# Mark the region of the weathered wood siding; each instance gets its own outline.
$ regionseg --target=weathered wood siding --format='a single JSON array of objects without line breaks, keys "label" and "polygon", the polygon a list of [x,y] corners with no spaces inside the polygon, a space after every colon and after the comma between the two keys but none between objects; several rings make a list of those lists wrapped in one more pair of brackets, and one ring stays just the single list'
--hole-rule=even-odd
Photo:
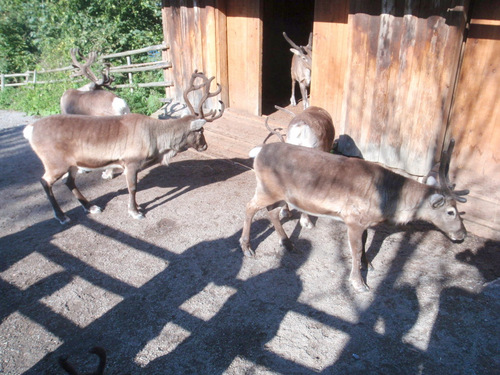
[{"label": "weathered wood siding", "polygon": [[499,2],[495,0],[484,0],[473,3],[472,18],[461,69],[447,137],[454,137],[457,143],[453,157],[451,175],[454,175],[458,188],[466,187],[471,190],[468,203],[462,206],[465,211],[466,226],[476,234],[500,240],[500,9]]},{"label": "weathered wood siding", "polygon": [[262,89],[262,40],[263,28],[261,16],[261,4],[259,0],[248,1],[232,0],[226,0],[227,18],[227,42],[228,64],[229,104],[231,108],[257,115],[261,115]]},{"label": "weathered wood siding", "polygon": [[[172,62],[172,80],[175,84],[170,90],[170,97],[179,102],[183,102],[183,93],[189,82],[192,73],[196,70],[203,72],[209,77],[216,76],[216,81],[222,84],[223,92],[218,98],[208,99],[206,108],[218,108],[218,100],[223,100],[227,105],[227,56],[225,38],[225,20],[223,2],[215,0],[162,0],[164,38],[166,42],[170,44],[170,58]],[[190,98],[195,104],[201,96],[201,92],[194,92]],[[216,89],[215,82],[211,89]]]},{"label": "weathered wood siding", "polygon": [[349,0],[315,0],[313,39],[313,61],[310,92],[311,104],[327,109],[331,114],[337,133],[342,119],[342,107],[349,49],[349,28],[348,24],[349,6]]},{"label": "weathered wood siding", "polygon": [[[342,110],[335,102],[326,106],[337,118],[341,110],[339,132],[350,136],[366,159],[379,162],[395,168],[399,168],[416,175],[425,175],[432,166],[436,154],[441,146],[450,109],[465,21],[462,13],[448,11],[452,0],[432,1],[428,0],[399,2],[392,0],[381,2],[354,1],[350,2],[348,21],[349,33],[348,37],[347,72],[344,77]],[[329,76],[323,81],[328,80],[329,86],[339,87],[336,76]],[[314,104],[321,100],[313,95]],[[313,94],[319,89],[313,88]]]}]

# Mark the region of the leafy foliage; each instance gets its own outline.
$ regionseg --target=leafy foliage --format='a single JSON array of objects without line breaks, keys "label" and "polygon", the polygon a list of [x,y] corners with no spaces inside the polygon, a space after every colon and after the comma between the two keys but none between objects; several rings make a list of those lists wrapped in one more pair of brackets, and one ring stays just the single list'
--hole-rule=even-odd
[{"label": "leafy foliage", "polygon": [[[69,52],[71,48],[78,48],[85,54],[91,51],[97,51],[100,55],[140,48],[162,41],[161,1],[155,0],[47,0],[30,2],[23,0],[0,0],[0,73],[24,72],[30,70],[50,69],[70,65],[71,59]],[[31,114],[59,113],[59,99],[65,89],[69,88],[67,84],[27,86],[6,90],[0,93],[0,107],[22,110]],[[137,110],[133,104],[129,106],[134,112],[151,111],[147,98],[164,96],[155,90],[136,90],[132,94],[127,90],[117,90],[118,95],[125,95],[127,100],[133,101],[141,110]],[[162,81],[162,73],[157,71],[134,74],[134,81]],[[159,60],[154,56],[149,56],[145,54],[134,57],[134,63]],[[116,76],[116,83],[125,83],[127,76]],[[111,63],[118,66],[126,61],[115,60]],[[97,63],[93,71],[99,75],[100,68]],[[135,98],[140,94],[145,95],[144,99]],[[156,110],[160,106],[156,103]]]}]

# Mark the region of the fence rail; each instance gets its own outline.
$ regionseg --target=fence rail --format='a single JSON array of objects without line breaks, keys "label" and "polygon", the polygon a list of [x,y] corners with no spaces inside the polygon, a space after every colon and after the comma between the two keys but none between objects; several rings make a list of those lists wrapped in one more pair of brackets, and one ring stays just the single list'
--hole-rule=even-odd
[{"label": "fence rail", "polygon": [[[171,61],[157,61],[145,63],[132,64],[131,60],[131,56],[149,52],[166,50],[170,48],[169,44],[163,43],[156,45],[150,46],[139,49],[110,54],[102,55],[97,58],[101,61],[123,57],[127,57],[127,64],[123,65],[110,67],[110,72],[128,74],[128,83],[115,85],[118,88],[131,88],[136,86],[141,87],[168,87],[173,86],[173,82],[169,81],[150,82],[134,84],[132,75],[135,73],[161,69],[164,70],[172,67]],[[75,70],[74,66],[70,65],[65,67],[51,69],[35,70],[29,70],[24,73],[0,74],[0,85],[2,92],[5,87],[12,87],[70,81],[70,78],[53,80],[39,80],[39,75],[69,71]],[[21,77],[25,77],[23,82],[8,82],[8,80]]]}]

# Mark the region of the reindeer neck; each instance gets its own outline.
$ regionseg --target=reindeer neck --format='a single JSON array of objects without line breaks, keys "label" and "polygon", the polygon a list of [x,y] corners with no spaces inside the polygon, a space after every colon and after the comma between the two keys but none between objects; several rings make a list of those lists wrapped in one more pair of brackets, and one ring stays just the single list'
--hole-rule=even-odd
[{"label": "reindeer neck", "polygon": [[181,119],[161,120],[152,119],[151,126],[154,130],[153,132],[156,137],[156,144],[159,152],[162,154],[172,151],[177,152],[181,151],[184,145],[187,134],[186,127],[188,126],[189,120],[182,118]]},{"label": "reindeer neck", "polygon": [[435,188],[410,179],[407,179],[401,191],[400,197],[392,219],[396,223],[401,224],[405,224],[411,221],[419,219],[426,219],[427,198],[437,190]]}]

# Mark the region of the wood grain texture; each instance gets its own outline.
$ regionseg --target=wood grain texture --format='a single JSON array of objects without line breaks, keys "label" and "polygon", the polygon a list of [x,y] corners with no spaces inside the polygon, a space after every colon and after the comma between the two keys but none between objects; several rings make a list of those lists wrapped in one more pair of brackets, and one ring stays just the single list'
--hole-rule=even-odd
[{"label": "wood grain texture", "polygon": [[465,47],[463,61],[458,82],[457,91],[450,120],[447,138],[456,138],[456,144],[451,172],[455,177],[458,188],[467,188],[471,190],[468,202],[463,208],[467,211],[467,224],[477,233],[500,240],[500,48],[500,9],[497,2],[488,0],[476,3],[473,12],[468,39]]},{"label": "wood grain texture", "polygon": [[384,1],[378,9],[371,4],[369,9],[360,1],[353,1],[351,7],[348,24],[350,36],[348,67],[345,79],[342,116],[340,130],[354,140],[366,159],[379,162],[395,168],[403,169],[414,175],[425,175],[432,166],[442,144],[452,96],[464,26],[452,18],[446,11],[447,1],[436,2],[426,1],[409,1],[402,5],[395,1]]},{"label": "wood grain texture", "polygon": [[261,16],[261,5],[259,0],[249,1],[227,0],[227,42],[228,64],[229,106],[238,110],[242,110],[255,115],[261,115],[262,87],[262,38],[263,28]]}]

